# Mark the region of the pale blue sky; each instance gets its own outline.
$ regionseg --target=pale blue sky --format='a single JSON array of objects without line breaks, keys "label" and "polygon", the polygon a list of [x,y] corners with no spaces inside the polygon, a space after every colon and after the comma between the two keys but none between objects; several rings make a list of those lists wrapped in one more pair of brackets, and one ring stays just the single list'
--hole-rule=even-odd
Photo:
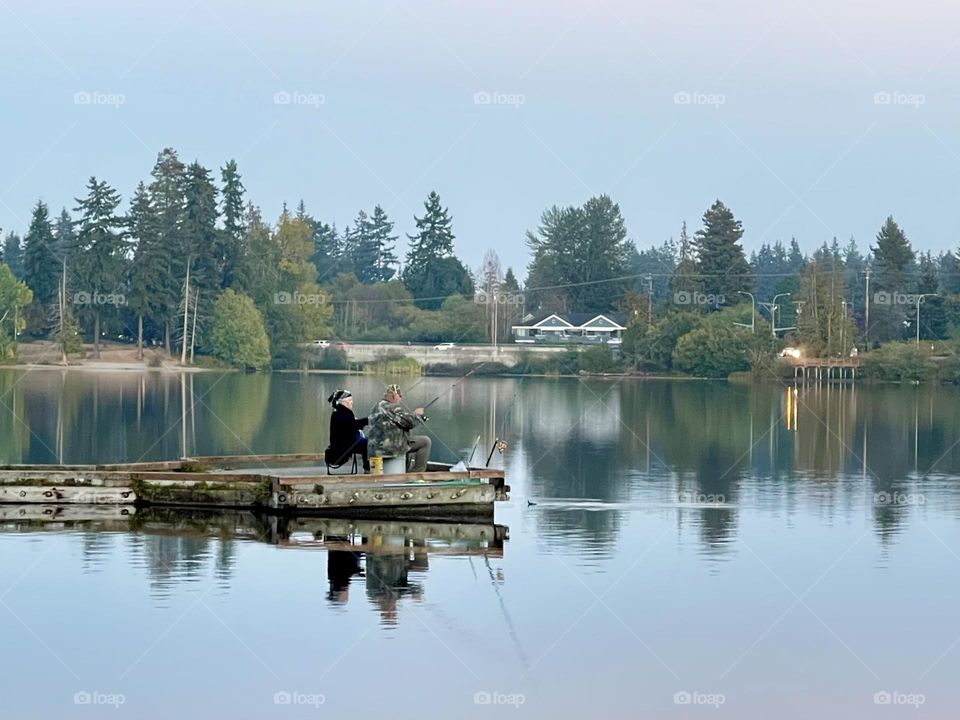
[{"label": "pale blue sky", "polygon": [[[270,219],[302,196],[313,213],[342,227],[360,210],[382,203],[404,234],[428,191],[436,189],[454,216],[458,251],[473,268],[490,246],[509,264],[522,268],[529,261],[522,240],[547,205],[581,203],[593,193],[609,192],[622,207],[632,238],[642,247],[676,235],[684,218],[694,229],[713,198],[721,197],[745,223],[745,248],[795,235],[806,251],[835,235],[868,245],[887,214],[893,213],[918,248],[938,250],[960,246],[954,220],[960,174],[958,66],[960,62],[960,6],[946,0],[833,2],[814,0],[506,2],[231,2],[212,0],[134,3],[105,0],[83,3],[0,0],[0,85],[3,101],[0,117],[0,228],[24,231],[31,204],[41,196],[55,208],[73,204],[91,173],[110,181],[127,197],[165,145],[210,167],[236,157],[250,195]],[[489,105],[474,102],[476,92],[499,93]],[[273,101],[277,92],[298,93],[289,105]],[[110,106],[111,95],[122,95],[122,106]]]}]

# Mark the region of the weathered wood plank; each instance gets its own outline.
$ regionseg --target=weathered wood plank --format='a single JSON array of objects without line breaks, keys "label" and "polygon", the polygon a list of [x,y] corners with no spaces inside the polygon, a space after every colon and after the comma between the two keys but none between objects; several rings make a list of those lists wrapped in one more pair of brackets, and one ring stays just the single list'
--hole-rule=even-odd
[{"label": "weathered wood plank", "polygon": [[[133,505],[58,505],[36,504],[0,504],[0,522],[19,521],[41,523],[55,523],[105,521],[124,521],[134,517],[137,511]],[[121,529],[125,526],[117,524],[115,529]]]},{"label": "weathered wood plank", "polygon": [[486,547],[426,546],[415,546],[353,544],[345,542],[315,541],[299,542],[282,540],[277,543],[277,547],[284,549],[322,548],[331,551],[361,552],[380,555],[405,555],[411,552],[421,552],[432,555],[503,557],[503,547]]},{"label": "weathered wood plank", "polygon": [[461,504],[492,505],[496,498],[496,489],[490,485],[475,485],[432,487],[425,485],[398,488],[382,487],[326,488],[323,493],[297,491],[273,493],[273,507],[280,509],[318,509],[362,507],[377,508],[453,505]]},{"label": "weathered wood plank", "polygon": [[73,486],[1,486],[0,491],[0,503],[80,504],[85,505],[100,505],[133,504],[138,500],[133,488],[117,488]]},{"label": "weathered wood plank", "polygon": [[332,486],[338,484],[394,484],[398,483],[433,482],[468,480],[504,480],[504,473],[500,470],[470,470],[465,472],[439,472],[405,473],[373,475],[367,474],[350,475],[308,476],[275,476],[279,483],[284,486],[291,487],[319,483]]},{"label": "weathered wood plank", "polygon": [[225,468],[231,465],[265,465],[269,463],[306,462],[324,463],[324,453],[304,453],[302,454],[274,454],[252,455],[223,455],[195,456],[182,458],[181,462],[198,464]]},{"label": "weathered wood plank", "polygon": [[314,535],[327,535],[342,536],[351,535],[374,536],[399,536],[414,539],[437,539],[451,541],[501,541],[507,538],[507,527],[490,523],[454,523],[415,521],[369,520],[346,518],[323,518],[295,517],[284,521],[284,534],[307,533]]},{"label": "weathered wood plank", "polygon": [[128,474],[133,481],[149,482],[168,481],[187,483],[196,483],[201,482],[221,484],[240,483],[258,483],[270,480],[270,475],[262,473],[246,473],[242,474],[232,473],[216,473],[212,472],[196,473],[170,472],[138,472]]}]

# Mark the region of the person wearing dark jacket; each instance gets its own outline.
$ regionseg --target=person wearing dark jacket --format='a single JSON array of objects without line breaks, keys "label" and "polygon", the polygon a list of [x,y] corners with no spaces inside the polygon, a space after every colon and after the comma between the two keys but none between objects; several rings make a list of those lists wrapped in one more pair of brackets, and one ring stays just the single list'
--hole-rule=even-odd
[{"label": "person wearing dark jacket", "polygon": [[341,465],[347,462],[355,454],[360,454],[362,458],[364,471],[369,472],[368,443],[361,430],[368,425],[368,417],[357,419],[353,412],[353,398],[350,392],[343,390],[337,390],[327,399],[333,407],[333,412],[330,425],[330,444],[325,453],[326,461],[332,465]]}]

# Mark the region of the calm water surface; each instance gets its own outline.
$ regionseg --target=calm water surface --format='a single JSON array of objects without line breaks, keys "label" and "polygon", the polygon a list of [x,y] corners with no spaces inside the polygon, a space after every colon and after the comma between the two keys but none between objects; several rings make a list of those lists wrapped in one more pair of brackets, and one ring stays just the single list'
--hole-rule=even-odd
[{"label": "calm water surface", "polygon": [[[688,718],[955,717],[959,703],[960,617],[956,611],[960,581],[960,391],[950,388],[832,386],[798,390],[717,383],[539,379],[469,380],[452,389],[453,378],[406,382],[411,406],[442,396],[430,410],[435,456],[451,461],[471,454],[482,463],[496,436],[509,442],[503,457],[514,499],[498,507],[495,522],[460,529],[440,524],[277,523],[251,514],[146,513],[41,523],[11,507],[0,514],[0,699],[3,718],[344,717]],[[375,402],[383,381],[368,377],[139,374],[0,370],[0,462],[101,462],[172,458],[194,454],[322,451],[329,412],[320,400],[340,385],[352,389],[359,410]]]}]

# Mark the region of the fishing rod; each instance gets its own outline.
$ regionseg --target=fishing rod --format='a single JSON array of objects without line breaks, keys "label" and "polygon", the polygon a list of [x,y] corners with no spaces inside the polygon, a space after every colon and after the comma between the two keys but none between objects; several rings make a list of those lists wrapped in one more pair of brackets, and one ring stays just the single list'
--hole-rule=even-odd
[{"label": "fishing rod", "polygon": [[451,391],[482,367],[489,363],[485,362],[482,362],[469,371],[453,384],[445,391],[437,396],[423,407],[424,412],[430,407]]}]

